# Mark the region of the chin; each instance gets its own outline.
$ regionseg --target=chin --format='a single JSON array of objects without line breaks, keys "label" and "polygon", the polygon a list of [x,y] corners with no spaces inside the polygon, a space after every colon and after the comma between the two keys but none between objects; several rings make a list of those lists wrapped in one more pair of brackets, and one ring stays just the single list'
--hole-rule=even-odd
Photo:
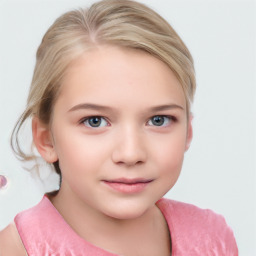
[{"label": "chin", "polygon": [[112,218],[122,220],[127,220],[136,219],[142,216],[146,213],[152,209],[154,204],[150,205],[143,204],[138,202],[136,203],[132,202],[134,203],[123,203],[119,205],[112,205],[111,209],[107,209],[109,210],[105,211],[105,215],[106,215]]},{"label": "chin", "polygon": [[129,220],[136,219],[142,216],[146,212],[144,211],[128,211],[128,210],[126,211],[124,210],[120,212],[114,212],[107,214],[109,217],[119,220]]}]

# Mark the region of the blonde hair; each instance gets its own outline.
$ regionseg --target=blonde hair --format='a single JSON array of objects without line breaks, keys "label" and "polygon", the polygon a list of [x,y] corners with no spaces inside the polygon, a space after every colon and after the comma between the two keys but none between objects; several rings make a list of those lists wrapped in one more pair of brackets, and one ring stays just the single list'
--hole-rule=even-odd
[{"label": "blonde hair", "polygon": [[[142,50],[158,58],[168,65],[175,74],[182,86],[187,103],[187,112],[189,115],[190,109],[190,105],[193,100],[196,86],[193,61],[191,54],[183,42],[171,26],[158,14],[143,4],[129,0],[104,0],[93,4],[90,8],[74,10],[66,13],[59,17],[48,30],[44,36],[40,45],[37,51],[35,68],[33,77],[27,102],[27,106],[17,123],[13,131],[12,138],[12,147],[17,156],[24,160],[29,160],[35,157],[33,154],[26,154],[20,146],[19,139],[19,133],[21,128],[27,119],[36,116],[45,124],[49,124],[51,119],[51,113],[61,87],[62,78],[71,62],[96,45],[106,44],[111,45]],[[55,170],[60,173],[58,163],[54,163]]]}]

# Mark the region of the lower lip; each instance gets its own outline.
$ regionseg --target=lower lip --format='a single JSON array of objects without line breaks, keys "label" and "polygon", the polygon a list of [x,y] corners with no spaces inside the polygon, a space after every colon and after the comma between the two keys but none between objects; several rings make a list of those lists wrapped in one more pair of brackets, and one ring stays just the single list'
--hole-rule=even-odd
[{"label": "lower lip", "polygon": [[105,184],[115,190],[122,193],[130,194],[142,192],[151,182],[151,181],[143,183],[141,182],[129,184],[130,183],[124,183],[112,182],[104,181]]}]

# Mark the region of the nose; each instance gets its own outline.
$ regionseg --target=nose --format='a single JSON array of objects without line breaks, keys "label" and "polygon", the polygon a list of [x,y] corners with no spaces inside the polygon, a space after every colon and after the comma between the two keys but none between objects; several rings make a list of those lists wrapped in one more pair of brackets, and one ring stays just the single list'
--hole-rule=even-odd
[{"label": "nose", "polygon": [[146,162],[147,156],[145,141],[144,137],[143,139],[143,134],[139,132],[134,128],[127,128],[122,130],[122,131],[118,133],[118,137],[115,142],[113,151],[112,155],[112,159],[114,163],[118,164],[122,164],[128,166],[132,166],[144,163]]}]

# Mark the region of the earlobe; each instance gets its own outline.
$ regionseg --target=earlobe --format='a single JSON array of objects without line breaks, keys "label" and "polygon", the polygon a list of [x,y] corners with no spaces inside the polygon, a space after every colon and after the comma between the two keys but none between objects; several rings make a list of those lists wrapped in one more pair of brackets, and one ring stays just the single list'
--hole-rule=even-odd
[{"label": "earlobe", "polygon": [[186,145],[185,150],[187,151],[189,149],[193,136],[193,129],[192,124],[193,116],[194,115],[190,114],[188,122],[187,133]]},{"label": "earlobe", "polygon": [[32,121],[32,125],[33,141],[37,149],[40,154],[44,159],[46,162],[51,163],[56,162],[58,159],[56,152],[54,148],[53,142],[50,130],[48,126],[44,124],[36,117],[34,117]]}]

